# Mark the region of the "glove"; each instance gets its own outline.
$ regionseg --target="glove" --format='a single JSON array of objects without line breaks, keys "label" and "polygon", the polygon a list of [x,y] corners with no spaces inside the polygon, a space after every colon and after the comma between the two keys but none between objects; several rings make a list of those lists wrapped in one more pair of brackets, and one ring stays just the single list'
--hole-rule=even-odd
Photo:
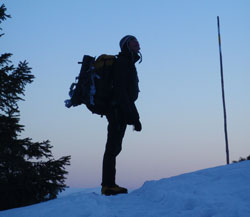
[{"label": "glove", "polygon": [[134,125],[134,130],[139,132],[140,131],[142,130],[142,126],[140,121],[138,120],[137,120]]}]

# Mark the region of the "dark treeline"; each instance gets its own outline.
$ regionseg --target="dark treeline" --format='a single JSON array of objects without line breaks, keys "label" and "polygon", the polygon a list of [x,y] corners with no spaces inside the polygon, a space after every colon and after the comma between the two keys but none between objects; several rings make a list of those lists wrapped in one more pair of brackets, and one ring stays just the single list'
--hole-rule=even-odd
[{"label": "dark treeline", "polygon": [[250,160],[250,155],[245,158],[241,157],[240,157],[238,161],[233,161],[233,163],[242,162],[243,161]]},{"label": "dark treeline", "polygon": [[[56,198],[57,194],[66,188],[65,181],[67,172],[64,167],[70,164],[70,156],[64,156],[57,160],[54,159],[51,151],[52,147],[48,140],[41,142],[33,142],[31,138],[20,139],[20,135],[24,130],[24,126],[19,123],[20,119],[20,113],[18,105],[19,101],[23,100],[26,85],[33,82],[34,77],[31,73],[31,69],[26,61],[20,62],[16,68],[10,60],[12,54],[8,53],[0,54],[0,210],[8,209],[32,204],[47,200]],[[6,14],[6,9],[5,5],[0,5],[0,24],[11,16]],[[0,38],[4,35],[1,31]]]}]

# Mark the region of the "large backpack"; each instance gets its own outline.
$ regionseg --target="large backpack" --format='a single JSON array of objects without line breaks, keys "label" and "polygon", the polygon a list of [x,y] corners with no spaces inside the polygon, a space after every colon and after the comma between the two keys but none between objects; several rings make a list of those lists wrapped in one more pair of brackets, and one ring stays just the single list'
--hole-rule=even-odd
[{"label": "large backpack", "polygon": [[93,57],[84,54],[83,61],[78,64],[82,64],[80,72],[74,83],[70,87],[69,95],[71,99],[65,100],[65,106],[69,108],[72,106],[74,107],[83,104],[85,104],[89,110],[93,113],[101,115],[105,115],[109,107],[112,95],[113,83],[113,65],[116,59],[116,56],[103,54],[96,59]]}]

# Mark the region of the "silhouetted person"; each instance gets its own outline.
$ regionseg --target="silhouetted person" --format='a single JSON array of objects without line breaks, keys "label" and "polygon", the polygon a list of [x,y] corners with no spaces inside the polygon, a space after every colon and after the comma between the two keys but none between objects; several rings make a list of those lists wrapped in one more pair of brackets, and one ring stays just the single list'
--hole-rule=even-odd
[{"label": "silhouetted person", "polygon": [[118,55],[118,57],[114,64],[113,73],[114,71],[114,89],[111,106],[106,116],[108,121],[108,131],[106,147],[103,160],[102,189],[102,194],[107,195],[113,195],[123,193],[127,193],[127,189],[122,187],[118,186],[115,181],[116,169],[116,158],[122,149],[122,142],[126,129],[127,125],[133,125],[135,131],[141,131],[142,127],[139,119],[139,115],[136,107],[135,102],[137,100],[139,91],[138,82],[139,82],[136,69],[135,64],[139,59],[141,63],[140,45],[135,36],[127,35],[121,39],[120,44],[121,51]]}]

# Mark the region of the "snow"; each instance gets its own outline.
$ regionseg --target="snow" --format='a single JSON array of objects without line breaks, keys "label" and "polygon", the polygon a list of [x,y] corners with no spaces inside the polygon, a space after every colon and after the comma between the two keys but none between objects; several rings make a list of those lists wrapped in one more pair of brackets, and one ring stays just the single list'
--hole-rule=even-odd
[{"label": "snow", "polygon": [[211,168],[181,175],[156,181],[148,181],[140,188],[130,192],[126,195],[111,196],[107,197],[100,194],[100,188],[90,189],[68,189],[60,195],[57,199],[34,205],[0,212],[0,217],[250,217],[250,161],[244,161],[244,162]]}]

